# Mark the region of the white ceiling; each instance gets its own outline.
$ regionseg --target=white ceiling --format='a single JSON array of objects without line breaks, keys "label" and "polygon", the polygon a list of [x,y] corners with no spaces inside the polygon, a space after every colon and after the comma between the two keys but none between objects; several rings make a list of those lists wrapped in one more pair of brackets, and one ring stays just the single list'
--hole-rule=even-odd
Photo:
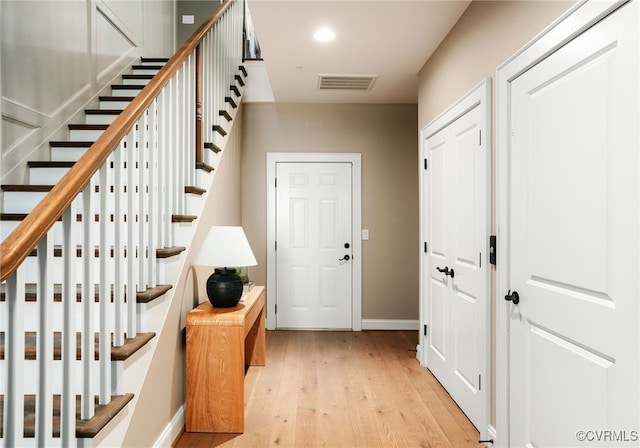
[{"label": "white ceiling", "polygon": [[[401,103],[417,103],[418,83],[418,72],[457,21],[469,4],[471,0],[341,0],[249,0],[249,8],[264,61],[264,67],[254,64],[249,75],[269,76],[261,80],[252,80],[262,88],[269,82],[276,102]],[[318,90],[318,77],[322,75],[378,75],[371,91],[340,91]],[[314,41],[313,34],[321,27],[330,27],[336,34],[335,40],[325,43]],[[257,93],[253,90],[246,100],[260,101],[270,97],[270,92]]]}]

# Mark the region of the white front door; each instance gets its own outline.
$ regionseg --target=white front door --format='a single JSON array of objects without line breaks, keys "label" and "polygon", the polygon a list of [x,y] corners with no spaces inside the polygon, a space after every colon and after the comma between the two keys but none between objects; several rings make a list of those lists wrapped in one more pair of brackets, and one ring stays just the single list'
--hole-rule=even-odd
[{"label": "white front door", "polygon": [[[426,297],[424,313],[428,331],[425,339],[426,365],[438,379],[475,426],[482,432],[486,431],[488,403],[486,389],[488,385],[487,365],[489,336],[488,325],[488,259],[487,255],[488,233],[488,170],[489,152],[482,138],[486,137],[485,104],[478,102],[433,135],[427,135],[423,145],[423,155],[427,161],[427,168],[423,176],[424,223],[427,246],[425,269],[423,273],[423,289]],[[482,85],[475,91],[484,93],[486,86]]]},{"label": "white front door", "polygon": [[630,3],[564,45],[511,82],[509,194],[508,290],[509,308],[509,383],[510,447],[639,446],[639,304],[640,293],[639,234],[639,138],[638,2]]},{"label": "white front door", "polygon": [[352,222],[352,163],[276,163],[276,285],[276,327],[285,328],[352,329],[352,269],[353,247]]}]

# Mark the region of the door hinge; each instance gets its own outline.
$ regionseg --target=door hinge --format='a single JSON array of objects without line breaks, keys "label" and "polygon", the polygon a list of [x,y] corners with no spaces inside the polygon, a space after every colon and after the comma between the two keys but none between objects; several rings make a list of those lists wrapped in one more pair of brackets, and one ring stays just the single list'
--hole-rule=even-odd
[{"label": "door hinge", "polygon": [[480,392],[481,388],[481,374],[479,374],[478,379],[478,389]]},{"label": "door hinge", "polygon": [[424,170],[427,170],[428,168],[428,162],[426,158],[424,160]]},{"label": "door hinge", "polygon": [[278,303],[274,304],[275,312],[273,313],[277,314],[277,304]]},{"label": "door hinge", "polygon": [[427,324],[425,324],[423,330],[423,335],[426,336],[427,336],[428,332],[428,328]]},{"label": "door hinge", "polygon": [[482,266],[482,254],[480,251],[479,256],[479,267],[481,270]]},{"label": "door hinge", "polygon": [[275,249],[277,252],[277,241],[274,242]]},{"label": "door hinge", "polygon": [[274,179],[275,188],[277,188],[277,178]]},{"label": "door hinge", "polygon": [[427,253],[428,253],[428,244],[425,240],[424,245],[424,252]]},{"label": "door hinge", "polygon": [[482,146],[482,132],[483,131],[479,130],[479,146]]}]

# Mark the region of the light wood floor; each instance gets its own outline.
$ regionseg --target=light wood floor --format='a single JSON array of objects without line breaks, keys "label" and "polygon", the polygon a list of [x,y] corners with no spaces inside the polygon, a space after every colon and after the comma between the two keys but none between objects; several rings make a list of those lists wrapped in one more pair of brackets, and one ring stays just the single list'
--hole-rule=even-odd
[{"label": "light wood floor", "polygon": [[248,368],[245,381],[245,434],[183,433],[174,444],[175,448],[234,447],[349,447],[478,447],[479,433],[428,370],[421,367],[414,356],[418,332],[393,331],[331,332],[319,331],[267,331],[267,366]]}]

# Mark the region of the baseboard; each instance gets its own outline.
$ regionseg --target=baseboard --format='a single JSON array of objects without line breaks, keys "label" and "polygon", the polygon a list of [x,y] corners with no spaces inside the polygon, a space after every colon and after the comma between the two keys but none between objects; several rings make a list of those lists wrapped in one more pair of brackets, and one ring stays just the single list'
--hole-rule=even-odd
[{"label": "baseboard", "polygon": [[155,448],[168,448],[172,446],[172,445],[184,429],[185,423],[184,404],[178,410],[172,419],[153,446]]},{"label": "baseboard", "polygon": [[362,330],[419,330],[419,320],[407,320],[385,319],[362,319]]}]

